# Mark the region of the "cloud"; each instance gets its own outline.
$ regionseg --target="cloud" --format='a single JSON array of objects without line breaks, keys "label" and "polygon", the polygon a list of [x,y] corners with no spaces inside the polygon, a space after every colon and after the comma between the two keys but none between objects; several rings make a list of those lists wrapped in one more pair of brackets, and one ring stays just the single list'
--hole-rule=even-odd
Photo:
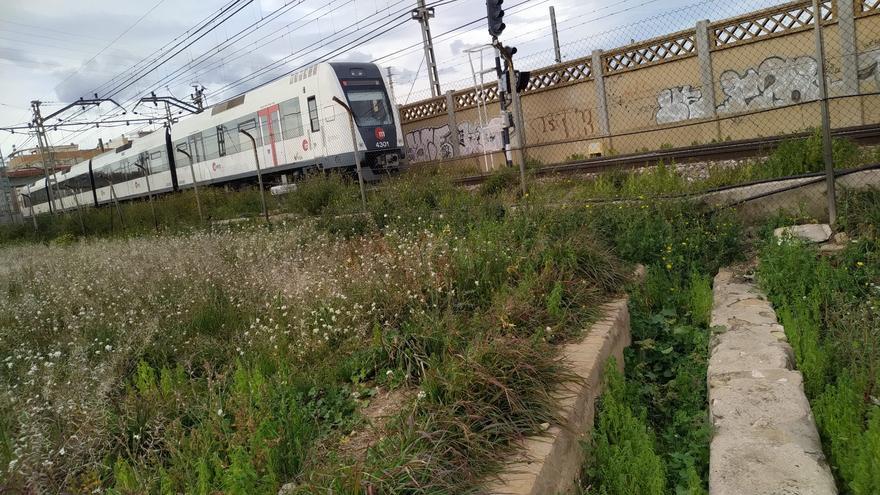
[{"label": "cloud", "polygon": [[[46,60],[42,57],[38,57],[36,53],[0,46],[0,60],[4,60],[17,66],[32,69],[41,69],[47,67],[53,67],[59,65],[51,60]],[[8,77],[10,72],[6,72]]]},{"label": "cloud", "polygon": [[344,62],[363,62],[372,60],[375,58],[373,55],[359,51],[356,50],[345,53],[339,57],[333,59],[333,61]]}]

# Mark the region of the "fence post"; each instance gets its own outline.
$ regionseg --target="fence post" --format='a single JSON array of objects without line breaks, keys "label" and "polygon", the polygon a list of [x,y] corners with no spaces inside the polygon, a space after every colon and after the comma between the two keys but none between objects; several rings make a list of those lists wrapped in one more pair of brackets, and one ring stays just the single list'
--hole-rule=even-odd
[{"label": "fence post", "polygon": [[[701,92],[704,116],[715,120],[717,116],[717,109],[714,78],[714,71],[712,63],[710,36],[710,28],[708,20],[701,20],[696,23],[695,29],[696,39],[696,48],[700,72]],[[721,138],[721,122],[716,120],[716,137],[720,142]]]},{"label": "fence post", "polygon": [[817,79],[819,90],[823,144],[823,156],[826,174],[826,185],[827,206],[829,221],[832,225],[836,223],[836,198],[831,131],[828,97],[827,92],[823,41],[821,7],[820,0],[813,0],[812,4],[813,12],[814,32],[816,57],[819,73]]},{"label": "fence post", "polygon": [[709,34],[709,20],[699,20],[696,25],[696,47],[700,70],[702,92],[701,92],[705,115],[709,117],[715,117],[716,113],[716,104],[713,67],[711,57],[711,50]]},{"label": "fence post", "polygon": [[604,71],[602,57],[602,50],[597,49],[592,51],[591,68],[591,74],[595,82],[596,102],[596,106],[598,114],[600,133],[608,138],[609,148],[611,147],[610,129],[609,118],[604,80]]},{"label": "fence post", "polygon": [[448,126],[450,134],[450,138],[452,143],[452,155],[456,158],[460,156],[460,145],[459,132],[455,112],[455,107],[453,95],[455,91],[449,90],[445,93],[446,99],[446,105],[448,120]]},{"label": "fence post", "polygon": [[847,96],[859,94],[858,69],[858,60],[856,40],[854,7],[853,0],[836,0],[836,4],[839,34],[838,38],[840,46],[842,77],[842,94]]}]

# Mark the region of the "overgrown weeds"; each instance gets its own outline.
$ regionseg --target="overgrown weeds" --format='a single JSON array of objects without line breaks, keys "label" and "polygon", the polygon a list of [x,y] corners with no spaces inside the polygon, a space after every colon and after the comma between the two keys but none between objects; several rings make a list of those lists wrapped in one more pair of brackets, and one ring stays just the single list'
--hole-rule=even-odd
[{"label": "overgrown weeds", "polygon": [[625,376],[619,376],[613,368],[608,370],[607,386],[598,409],[597,425],[587,450],[589,460],[584,473],[583,493],[602,494],[671,493],[703,494],[707,490],[710,431],[707,418],[707,393],[705,380],[708,357],[709,323],[712,304],[711,277],[719,267],[736,259],[740,251],[739,224],[727,215],[703,213],[684,203],[660,203],[644,208],[605,207],[598,219],[599,232],[616,246],[622,257],[647,264],[646,281],[631,289],[630,315],[633,345],[625,351]]},{"label": "overgrown weeds", "polygon": [[880,250],[873,223],[878,211],[878,191],[844,192],[844,212],[842,224],[853,238],[846,250],[833,258],[818,256],[815,247],[792,241],[768,239],[761,249],[759,275],[761,283],[776,308],[790,343],[794,349],[798,370],[804,374],[804,384],[825,447],[841,492],[860,495],[880,492],[880,449],[880,403],[877,390],[880,377],[880,327],[877,310],[880,305]]},{"label": "overgrown weeds", "polygon": [[[584,227],[594,221],[587,210],[552,213],[538,205],[525,205],[510,215],[499,198],[485,201],[434,177],[409,177],[371,194],[369,217],[340,214],[349,209],[351,186],[342,179],[321,177],[288,207],[302,213],[303,219],[270,231],[257,223],[182,234],[70,242],[64,245],[7,247],[1,256],[17,260],[0,281],[0,349],[7,358],[0,373],[4,405],[0,422],[0,463],[9,487],[25,490],[181,493],[275,493],[282,483],[295,482],[305,491],[331,487],[342,493],[358,493],[367,485],[389,492],[468,492],[498,468],[518,438],[541,432],[557,413],[549,391],[568,376],[555,348],[587,326],[600,303],[623,286],[628,269]],[[371,445],[362,464],[352,465],[332,448],[362,425],[358,411],[378,387],[408,387],[414,393],[383,440]]]}]

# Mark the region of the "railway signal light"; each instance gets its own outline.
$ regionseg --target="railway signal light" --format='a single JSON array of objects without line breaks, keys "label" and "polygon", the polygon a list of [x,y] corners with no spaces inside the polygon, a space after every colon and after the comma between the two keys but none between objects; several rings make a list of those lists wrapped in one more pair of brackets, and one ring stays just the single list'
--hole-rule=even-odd
[{"label": "railway signal light", "polygon": [[530,71],[515,71],[515,88],[517,93],[520,93],[526,89],[528,85],[530,79],[531,73]]},{"label": "railway signal light", "polygon": [[504,11],[501,7],[503,0],[486,0],[487,12],[488,28],[490,35],[494,38],[499,37],[505,28],[506,26],[503,21]]}]

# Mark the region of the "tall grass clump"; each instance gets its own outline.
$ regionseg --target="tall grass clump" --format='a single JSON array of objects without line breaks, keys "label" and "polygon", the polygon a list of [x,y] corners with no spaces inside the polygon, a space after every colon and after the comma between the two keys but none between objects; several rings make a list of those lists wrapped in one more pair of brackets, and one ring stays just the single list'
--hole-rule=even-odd
[{"label": "tall grass clump", "polygon": [[[444,288],[421,293],[430,304],[422,311],[401,316],[374,338],[375,355],[418,390],[415,401],[396,416],[389,432],[369,449],[359,465],[329,459],[302,477],[300,488],[304,494],[329,486],[339,493],[359,493],[364,489],[387,493],[470,493],[501,467],[515,447],[515,440],[542,433],[548,424],[558,423],[554,386],[570,377],[555,345],[577,336],[595,317],[598,303],[623,287],[625,268],[582,228],[587,212],[562,212],[558,221],[546,222],[550,212],[535,205],[512,215],[473,215],[469,224],[453,213],[446,217],[450,223],[439,225],[440,217],[413,219],[451,241]],[[404,229],[397,216],[430,214],[418,205],[454,194],[443,189],[416,187],[406,193],[408,199],[389,213],[385,235]]]},{"label": "tall grass clump", "polygon": [[625,381],[612,358],[606,367],[604,373],[603,393],[598,406],[600,413],[592,434],[592,447],[589,453],[590,460],[584,475],[586,485],[581,492],[607,495],[661,495],[666,493],[666,475],[664,462],[656,452],[655,441],[652,431],[646,424],[645,411],[641,408],[639,413],[633,410]]}]

